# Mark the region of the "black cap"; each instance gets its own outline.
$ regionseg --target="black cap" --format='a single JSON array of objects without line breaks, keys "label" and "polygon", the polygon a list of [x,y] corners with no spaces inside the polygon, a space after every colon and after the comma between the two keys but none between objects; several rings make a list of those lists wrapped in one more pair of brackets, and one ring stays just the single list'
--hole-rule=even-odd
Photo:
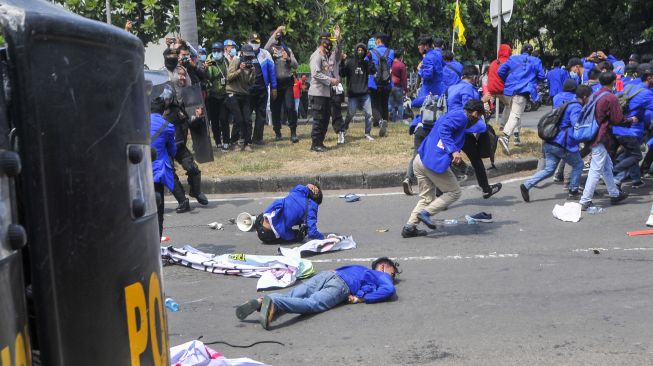
[{"label": "black cap", "polygon": [[631,61],[639,62],[640,58],[640,56],[638,54],[634,53],[630,55],[628,60]]},{"label": "black cap", "polygon": [[470,111],[474,112],[474,111],[482,113],[486,112],[485,111],[484,104],[482,101],[478,100],[470,100],[464,105],[464,109]]},{"label": "black cap", "polygon": [[246,44],[242,46],[241,51],[243,56],[253,57],[256,56],[256,55],[251,45],[247,44]]},{"label": "black cap", "polygon": [[578,84],[577,83],[574,79],[568,79],[564,82],[563,87],[563,91],[570,92],[572,92],[576,90]]},{"label": "black cap", "polygon": [[574,57],[569,60],[567,65],[567,69],[570,69],[575,66],[583,66],[583,64],[580,58]]}]

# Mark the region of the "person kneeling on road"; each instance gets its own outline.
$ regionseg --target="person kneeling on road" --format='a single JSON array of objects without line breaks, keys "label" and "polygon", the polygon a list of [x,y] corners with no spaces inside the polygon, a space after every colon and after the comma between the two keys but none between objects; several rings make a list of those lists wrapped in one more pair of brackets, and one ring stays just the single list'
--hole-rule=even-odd
[{"label": "person kneeling on road", "polygon": [[398,272],[398,263],[386,257],[381,257],[374,261],[369,269],[363,266],[355,265],[340,267],[333,271],[321,271],[286,294],[271,294],[261,298],[251,300],[237,307],[236,312],[238,319],[243,320],[255,311],[260,311],[260,321],[264,329],[268,330],[271,322],[279,315],[283,313],[310,314],[320,313],[329,310],[346,301],[351,304],[362,303],[375,303],[387,300],[396,293],[394,280]]},{"label": "person kneeling on road", "polygon": [[[456,110],[447,113],[437,120],[433,128],[421,145],[413,163],[413,168],[418,181],[420,199],[413,210],[407,223],[403,228],[401,235],[405,238],[427,235],[426,231],[417,229],[417,225],[420,221],[430,228],[435,230],[436,226],[431,220],[431,216],[444,210],[454,202],[459,199],[462,193],[455,175],[450,168],[450,164],[460,164],[462,160],[462,150],[465,140],[466,129],[473,130],[477,133],[482,133],[486,127],[484,121],[480,120],[484,113],[484,104],[479,100],[469,100],[464,106],[463,110]],[[436,186],[444,193],[440,197],[435,196]]]},{"label": "person kneeling on road", "polygon": [[[298,185],[293,188],[285,198],[275,200],[262,214],[258,215],[255,224],[255,228],[259,238],[264,244],[274,244],[286,242],[301,242],[305,237],[322,240],[326,237],[317,229],[317,220],[318,208],[322,201],[323,195],[319,185],[315,184],[309,184],[307,185]],[[292,228],[299,225],[298,229]]]}]

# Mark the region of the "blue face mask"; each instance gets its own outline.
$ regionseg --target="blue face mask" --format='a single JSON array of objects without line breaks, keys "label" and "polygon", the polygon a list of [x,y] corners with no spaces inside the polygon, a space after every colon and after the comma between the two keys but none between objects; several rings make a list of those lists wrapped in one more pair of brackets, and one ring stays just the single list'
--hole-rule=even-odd
[{"label": "blue face mask", "polygon": [[222,59],[223,55],[223,53],[221,52],[212,52],[212,55],[214,60],[218,60]]},{"label": "blue face mask", "polygon": [[199,60],[203,62],[206,61],[207,56],[203,54],[200,54],[199,56]]},{"label": "blue face mask", "polygon": [[233,47],[230,51],[230,57],[231,55],[233,57],[237,55],[237,50],[234,48]]}]

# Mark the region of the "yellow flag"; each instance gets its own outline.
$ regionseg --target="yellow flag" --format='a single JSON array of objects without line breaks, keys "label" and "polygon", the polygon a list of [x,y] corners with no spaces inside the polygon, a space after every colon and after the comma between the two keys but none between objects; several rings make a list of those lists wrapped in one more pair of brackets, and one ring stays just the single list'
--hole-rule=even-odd
[{"label": "yellow flag", "polygon": [[458,36],[458,42],[461,44],[465,45],[466,43],[466,39],[464,35],[465,29],[461,19],[459,3],[457,1],[455,10],[453,26],[454,32],[456,32]]}]

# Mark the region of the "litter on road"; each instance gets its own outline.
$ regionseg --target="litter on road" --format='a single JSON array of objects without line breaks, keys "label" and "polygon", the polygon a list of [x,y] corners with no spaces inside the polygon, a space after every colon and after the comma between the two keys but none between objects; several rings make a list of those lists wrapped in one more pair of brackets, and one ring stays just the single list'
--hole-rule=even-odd
[{"label": "litter on road", "polygon": [[195,340],[170,348],[171,366],[267,366],[266,364],[247,358],[228,359],[220,353],[205,345],[203,342]]},{"label": "litter on road", "polygon": [[581,210],[582,206],[576,202],[565,202],[563,206],[556,204],[552,212],[553,216],[558,219],[565,222],[578,222],[581,217]]}]

